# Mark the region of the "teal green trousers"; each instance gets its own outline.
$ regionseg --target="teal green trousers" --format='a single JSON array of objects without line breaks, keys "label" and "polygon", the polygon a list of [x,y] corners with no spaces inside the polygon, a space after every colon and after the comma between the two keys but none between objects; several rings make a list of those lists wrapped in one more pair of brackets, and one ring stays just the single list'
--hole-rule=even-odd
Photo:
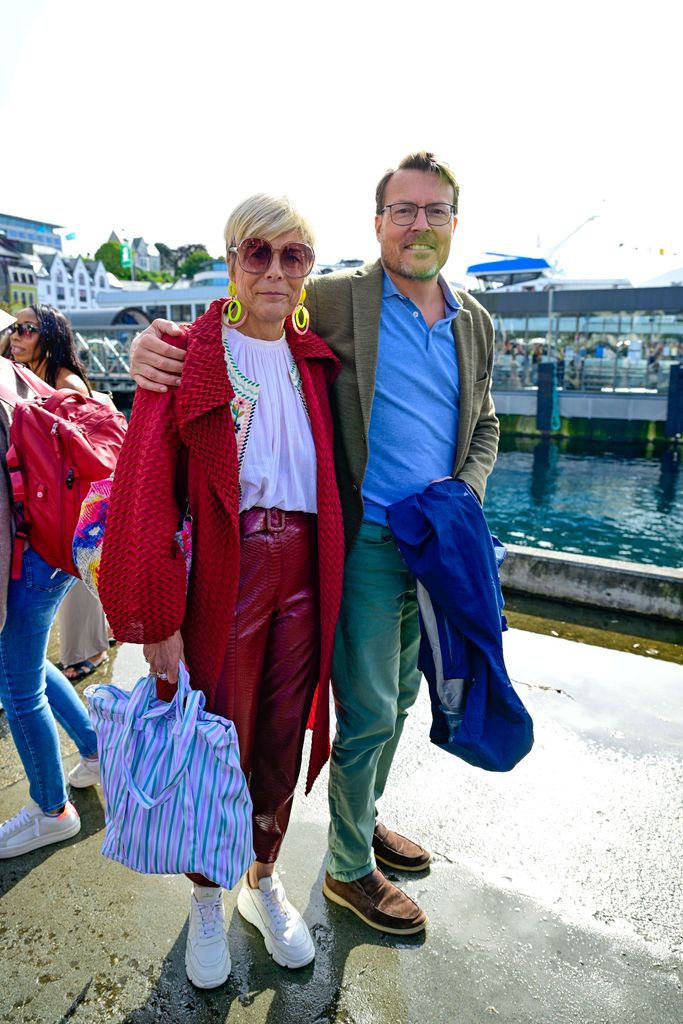
[{"label": "teal green trousers", "polygon": [[414,578],[407,568],[388,528],[365,521],[345,564],[343,596],[335,641],[332,677],[336,704],[337,728],[330,761],[329,792],[330,816],[328,872],[336,879],[352,882],[375,868],[372,844],[377,802],[383,793],[408,710],[417,697],[421,676],[416,667],[420,635]]}]

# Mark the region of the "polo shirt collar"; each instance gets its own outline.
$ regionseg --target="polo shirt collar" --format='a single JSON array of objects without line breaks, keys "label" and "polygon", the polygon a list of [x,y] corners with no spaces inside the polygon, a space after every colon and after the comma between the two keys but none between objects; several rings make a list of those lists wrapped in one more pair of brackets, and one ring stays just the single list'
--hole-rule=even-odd
[{"label": "polo shirt collar", "polygon": [[[442,291],[447,309],[446,320],[457,314],[462,307],[450,286],[443,276],[439,275],[438,281]],[[407,298],[399,290],[389,275],[383,269],[383,286],[382,295],[383,299],[391,297],[397,297],[401,299]]]}]

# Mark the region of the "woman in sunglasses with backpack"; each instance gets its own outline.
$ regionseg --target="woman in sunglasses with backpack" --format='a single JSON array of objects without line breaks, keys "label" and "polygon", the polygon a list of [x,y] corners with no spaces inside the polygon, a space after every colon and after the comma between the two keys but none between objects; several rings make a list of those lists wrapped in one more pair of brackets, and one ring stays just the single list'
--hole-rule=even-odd
[{"label": "woman in sunglasses with backpack", "polygon": [[42,304],[30,306],[18,312],[16,322],[10,329],[9,336],[10,342],[8,355],[16,362],[24,365],[52,387],[57,389],[68,388],[86,394],[92,394],[87,380],[85,368],[78,356],[71,326],[62,312],[54,307]]},{"label": "woman in sunglasses with backpack", "polygon": [[[10,345],[9,354],[12,360],[25,366],[56,390],[69,389],[88,395],[92,394],[84,366],[78,355],[76,344],[70,323],[59,309],[45,304],[28,306],[17,314],[17,320],[10,332]],[[78,682],[107,662],[109,641],[107,623],[100,602],[79,580],[68,594],[59,611],[60,656],[66,677],[73,683]],[[99,765],[93,760],[91,764],[84,763],[75,768],[71,784],[81,788],[98,782]]]},{"label": "woman in sunglasses with backpack", "polygon": [[[46,658],[50,629],[61,602],[75,582],[75,578],[47,564],[28,544],[22,554],[20,578],[10,579],[15,527],[6,460],[15,397],[28,398],[28,387],[16,375],[8,358],[0,358],[0,383],[8,398],[0,401],[0,694],[13,738],[29,782],[29,803],[0,827],[0,861],[76,836],[81,826],[77,810],[68,799],[56,722],[60,723],[77,746],[82,759],[71,775],[97,755],[97,738],[81,700],[64,676]],[[0,310],[0,328],[9,328],[11,346],[36,334],[33,310],[23,310],[16,319]]]},{"label": "woman in sunglasses with backpack", "polygon": [[[224,229],[230,282],[228,299],[215,302],[186,332],[187,354],[181,386],[160,396],[138,389],[129,428],[115,474],[100,567],[100,595],[117,640],[141,643],[163,696],[172,696],[180,659],[187,662],[192,685],[205,691],[208,709],[235,722],[243,768],[253,801],[253,839],[256,856],[238,896],[238,911],[262,932],[268,951],[279,964],[294,968],[310,963],[316,951],[303,918],[288,901],[274,866],[289,820],[309,714],[314,721],[307,778],[307,792],[329,755],[329,676],[334,629],[340,601],[343,569],[343,530],[332,456],[332,423],[327,394],[339,364],[324,342],[307,329],[304,282],[314,265],[312,229],[288,201],[258,194],[238,205]],[[207,877],[191,876],[193,884],[186,954],[187,975],[196,986],[209,989],[225,982],[230,966],[221,890]],[[186,591],[186,564],[173,537],[186,514],[192,518],[192,564]]]}]

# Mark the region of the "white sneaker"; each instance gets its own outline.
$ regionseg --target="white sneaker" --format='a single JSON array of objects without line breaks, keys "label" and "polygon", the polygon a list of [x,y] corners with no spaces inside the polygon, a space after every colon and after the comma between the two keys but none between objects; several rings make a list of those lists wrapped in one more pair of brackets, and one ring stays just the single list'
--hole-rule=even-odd
[{"label": "white sneaker", "polygon": [[238,896],[237,906],[241,915],[261,932],[264,938],[267,951],[279,965],[291,968],[300,968],[310,963],[315,958],[315,949],[309,930],[300,914],[287,899],[284,888],[278,876],[275,872],[273,876],[260,879],[258,889],[251,889],[246,876]]},{"label": "white sneaker", "polygon": [[73,805],[68,801],[62,813],[56,816],[47,815],[30,799],[28,805],[0,826],[0,859],[8,859],[51,844],[56,843],[74,836],[80,831],[81,825],[80,816]]},{"label": "white sneaker", "polygon": [[68,783],[75,788],[86,788],[100,783],[100,767],[99,758],[91,759],[81,757],[79,762],[68,774]]},{"label": "white sneaker", "polygon": [[218,987],[226,981],[231,971],[231,962],[224,916],[223,891],[219,888],[212,891],[218,894],[199,898],[192,892],[185,960],[186,970],[188,978],[197,988],[208,989]]}]

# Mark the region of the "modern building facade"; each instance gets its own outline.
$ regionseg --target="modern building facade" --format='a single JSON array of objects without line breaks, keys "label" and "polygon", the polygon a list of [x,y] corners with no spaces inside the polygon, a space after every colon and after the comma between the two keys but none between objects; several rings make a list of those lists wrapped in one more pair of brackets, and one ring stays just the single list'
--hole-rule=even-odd
[{"label": "modern building facade", "polygon": [[26,251],[31,253],[33,245],[48,247],[61,252],[62,248],[62,238],[57,232],[62,226],[46,222],[24,218],[13,215],[0,213],[0,237],[4,236],[8,240],[19,244]]}]

